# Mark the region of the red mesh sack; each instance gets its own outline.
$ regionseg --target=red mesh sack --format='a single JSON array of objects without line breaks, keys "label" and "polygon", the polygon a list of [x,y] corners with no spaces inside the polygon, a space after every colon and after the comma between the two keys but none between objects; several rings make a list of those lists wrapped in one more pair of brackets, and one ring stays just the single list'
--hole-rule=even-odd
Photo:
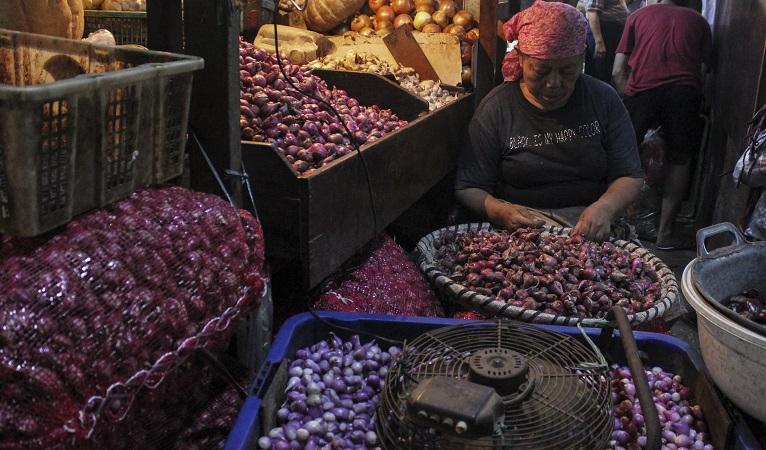
[{"label": "red mesh sack", "polygon": [[[233,386],[210,366],[205,358],[190,358],[176,370],[169,374],[163,383],[155,389],[146,391],[137,397],[128,416],[121,422],[105,424],[99,427],[86,447],[96,449],[154,449],[181,450],[222,448],[244,400]],[[243,376],[244,370],[238,366],[228,368],[233,375],[241,381],[245,380]]]},{"label": "red mesh sack", "polygon": [[235,388],[229,387],[217,393],[199,410],[194,415],[188,426],[179,434],[172,448],[179,450],[214,449],[223,449],[231,429],[235,422],[244,401]]},{"label": "red mesh sack", "polygon": [[456,311],[452,316],[453,319],[468,320],[487,320],[487,316],[474,311]]},{"label": "red mesh sack", "polygon": [[256,307],[265,289],[263,233],[259,224],[249,213],[238,210],[214,195],[196,193],[176,186],[143,190],[109,207],[79,217],[53,236],[32,240],[2,237],[0,248],[0,448],[108,447],[110,430],[120,431],[119,423],[127,420],[138,395],[167,402],[166,389],[179,391],[187,387],[162,381],[181,367],[198,348],[221,349],[231,336],[236,318]]},{"label": "red mesh sack", "polygon": [[388,236],[384,236],[374,244],[370,253],[364,257],[358,269],[331,282],[328,290],[321,295],[315,304],[315,309],[343,312],[356,312],[412,316],[444,317],[444,313],[440,302],[416,266],[403,249]]}]

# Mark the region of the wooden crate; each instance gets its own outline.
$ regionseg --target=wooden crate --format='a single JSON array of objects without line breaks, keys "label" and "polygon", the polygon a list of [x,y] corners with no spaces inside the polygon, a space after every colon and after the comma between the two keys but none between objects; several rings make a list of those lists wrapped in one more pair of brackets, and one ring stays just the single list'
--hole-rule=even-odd
[{"label": "wooden crate", "polygon": [[373,74],[338,71],[316,71],[328,84],[345,90],[365,105],[377,104],[382,107],[392,109],[399,117],[411,121],[408,125],[361,149],[361,154],[367,167],[372,188],[377,218],[377,229],[374,229],[367,180],[361,160],[356,152],[347,155],[333,163],[306,176],[299,176],[279,152],[270,145],[242,141],[242,157],[252,183],[259,215],[263,225],[269,258],[300,261],[299,282],[307,289],[315,286],[386,227],[455,167],[457,154],[473,110],[473,95],[466,95],[447,106],[427,114],[427,104],[387,79]]}]

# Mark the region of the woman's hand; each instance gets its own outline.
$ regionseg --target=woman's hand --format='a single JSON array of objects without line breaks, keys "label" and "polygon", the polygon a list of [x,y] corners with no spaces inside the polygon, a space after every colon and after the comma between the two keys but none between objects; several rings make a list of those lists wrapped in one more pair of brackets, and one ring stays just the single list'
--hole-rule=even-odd
[{"label": "woman's hand", "polygon": [[594,58],[601,58],[605,57],[606,53],[606,48],[605,41],[601,40],[596,40],[595,43],[594,54]]},{"label": "woman's hand", "polygon": [[587,240],[596,241],[605,241],[609,236],[614,213],[610,207],[603,202],[597,201],[584,210],[579,219],[577,224],[571,231],[571,235],[579,234],[584,236]]},{"label": "woman's hand", "polygon": [[485,208],[488,219],[493,223],[511,229],[522,227],[539,227],[543,226],[545,222],[534,216],[534,214],[526,208],[520,205],[510,203],[500,200],[488,195],[485,200]]},{"label": "woman's hand", "polygon": [[615,217],[623,211],[638,198],[643,182],[643,178],[626,177],[619,177],[611,183],[605,193],[595,202],[583,211],[576,226],[572,230],[572,234],[582,234],[586,239],[600,241],[604,240],[609,236],[611,224]]}]

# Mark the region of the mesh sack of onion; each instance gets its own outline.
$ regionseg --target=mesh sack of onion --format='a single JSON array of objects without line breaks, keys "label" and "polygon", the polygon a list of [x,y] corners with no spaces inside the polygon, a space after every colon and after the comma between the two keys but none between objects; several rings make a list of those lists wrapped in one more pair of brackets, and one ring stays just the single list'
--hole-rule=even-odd
[{"label": "mesh sack of onion", "polygon": [[315,309],[343,312],[356,312],[411,316],[443,317],[444,313],[440,302],[431,288],[407,253],[388,236],[383,236],[375,241],[370,250],[361,257],[361,261],[356,269],[331,281],[315,303]]},{"label": "mesh sack of onion", "polygon": [[[166,379],[155,389],[145,391],[138,396],[131,407],[131,413],[122,421],[99,426],[90,441],[80,448],[119,449],[191,450],[196,449],[222,449],[244,401],[238,390],[216,371],[205,358],[191,357],[175,370],[167,375]],[[243,368],[226,363],[227,369],[242,383],[246,380]],[[184,390],[180,394],[179,387]]]},{"label": "mesh sack of onion", "polygon": [[232,334],[236,319],[256,307],[265,289],[263,233],[257,220],[213,195],[197,193],[178,187],[146,188],[115,204],[79,217],[51,236],[30,240],[2,237],[0,248],[0,448],[104,447],[97,439],[112,443],[109,431],[122,429],[114,424],[128,420],[138,397],[157,396],[160,404],[174,393],[183,395],[188,386],[162,381],[180,368],[197,349],[223,349]]},{"label": "mesh sack of onion", "polygon": [[415,250],[420,269],[437,289],[449,300],[491,316],[504,316],[524,321],[565,325],[605,326],[607,311],[615,304],[625,309],[632,324],[637,325],[661,317],[678,298],[678,287],[672,271],[654,255],[633,243],[617,240],[601,243],[587,242],[580,236],[569,236],[569,229],[548,226],[538,229],[521,229],[511,232],[494,228],[488,223],[458,225],[438,230],[421,239]]}]

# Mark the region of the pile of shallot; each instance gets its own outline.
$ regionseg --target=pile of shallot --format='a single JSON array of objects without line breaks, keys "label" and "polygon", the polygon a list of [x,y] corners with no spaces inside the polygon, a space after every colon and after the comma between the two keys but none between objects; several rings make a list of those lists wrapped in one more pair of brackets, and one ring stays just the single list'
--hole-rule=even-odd
[{"label": "pile of shallot", "polygon": [[[300,93],[289,84],[282,73],[275,55],[271,55],[240,39],[240,123],[243,140],[271,143],[277,147],[298,173],[305,174],[310,170],[319,168],[353,151],[352,139],[360,146],[381,138],[386,134],[406,125],[406,121],[401,120],[390,110],[376,106],[363,106],[343,90],[329,88],[324,81],[285,59],[283,65],[285,73],[289,75],[290,81],[302,91],[324,100],[332,105],[343,118],[343,122],[325,105],[315,99]],[[347,135],[346,128],[351,132],[352,136]]]},{"label": "pile of shallot", "polygon": [[[657,411],[662,429],[662,450],[692,449],[697,450],[713,450],[700,406],[691,402],[689,388],[682,384],[682,377],[663,371],[659,366],[645,372]],[[612,398],[614,409],[614,424],[608,448],[616,450],[645,448],[647,440],[645,422],[637,396],[635,384],[629,369],[613,365],[611,369],[612,385]]]},{"label": "pile of shallot", "polygon": [[309,450],[323,448],[374,448],[378,442],[374,422],[374,412],[387,375],[390,362],[401,350],[391,346],[386,352],[373,341],[362,344],[358,335],[354,335],[346,343],[336,336],[297,351],[288,371],[287,398],[276,414],[279,426],[258,440],[258,446],[263,449],[287,450],[298,448]]},{"label": "pile of shallot", "polygon": [[731,296],[726,303],[728,308],[745,318],[766,326],[766,299],[755,289],[747,289],[740,294]]},{"label": "pile of shallot", "polygon": [[602,319],[613,305],[620,305],[630,314],[653,307],[661,292],[657,273],[637,257],[609,242],[599,243],[585,241],[582,236],[558,236],[531,229],[519,229],[513,232],[501,230],[460,233],[445,232],[437,243],[437,257],[442,270],[455,280],[475,292],[501,300],[518,307],[554,314]]}]

